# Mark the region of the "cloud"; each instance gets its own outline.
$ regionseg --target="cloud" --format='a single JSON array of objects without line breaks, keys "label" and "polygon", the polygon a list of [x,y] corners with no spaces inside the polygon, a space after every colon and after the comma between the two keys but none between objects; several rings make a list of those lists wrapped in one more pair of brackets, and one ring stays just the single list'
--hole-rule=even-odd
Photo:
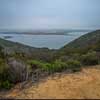
[{"label": "cloud", "polygon": [[100,20],[99,22],[100,16],[100,5],[99,7],[100,0],[63,0],[0,0],[0,28],[17,29],[43,29],[60,28],[67,28],[65,29],[72,28],[99,28],[100,26]]}]

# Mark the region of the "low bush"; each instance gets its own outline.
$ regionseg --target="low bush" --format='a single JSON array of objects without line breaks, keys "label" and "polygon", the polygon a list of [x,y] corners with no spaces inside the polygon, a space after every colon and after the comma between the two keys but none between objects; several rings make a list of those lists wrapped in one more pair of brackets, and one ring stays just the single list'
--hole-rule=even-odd
[{"label": "low bush", "polygon": [[61,60],[57,60],[52,63],[47,63],[36,61],[32,60],[34,61],[31,61],[30,65],[31,63],[31,70],[33,70],[34,68],[34,70],[39,68],[43,71],[45,71],[51,73],[57,72],[61,72],[68,69],[72,70],[76,70],[77,71],[81,69],[81,65],[79,61],[75,60],[69,60],[66,62],[62,62]]},{"label": "low bush", "polygon": [[30,70],[39,68],[42,69],[44,71],[46,71],[50,73],[56,72],[60,72],[61,71],[65,68],[66,64],[65,63],[60,61],[61,60],[57,60],[52,63],[48,63],[39,61],[36,61],[34,60],[30,62],[31,68],[32,69]]},{"label": "low bush", "polygon": [[68,65],[66,69],[69,69],[75,72],[78,71],[82,70],[81,69],[81,65],[80,61],[76,60],[69,60],[65,63]]},{"label": "low bush", "polygon": [[53,68],[52,64],[48,63],[46,63],[41,66],[42,71],[45,71],[50,73],[51,71],[52,73]]},{"label": "low bush", "polygon": [[28,69],[27,71],[27,66],[25,65],[21,62],[15,61],[16,60],[12,61],[7,64],[6,65],[6,61],[5,63],[1,63],[0,66],[0,88],[3,89],[1,88],[5,89],[9,89],[12,85],[12,84],[16,84],[16,83],[25,81],[27,77]]},{"label": "low bush", "polygon": [[97,65],[99,62],[98,58],[96,54],[96,52],[92,51],[93,52],[88,52],[88,53],[81,56],[81,61],[83,65]]},{"label": "low bush", "polygon": [[61,61],[62,60],[56,60],[52,65],[53,67],[53,71],[56,72],[60,72],[66,69],[67,65],[66,63]]},{"label": "low bush", "polygon": [[8,67],[4,61],[0,59],[0,89],[10,89],[12,85],[12,84],[9,80]]},{"label": "low bush", "polygon": [[12,87],[12,83],[9,81],[8,80],[0,82],[0,89],[10,89]]},{"label": "low bush", "polygon": [[4,60],[0,58],[0,81],[6,81],[4,80],[8,79],[8,67]]},{"label": "low bush", "polygon": [[25,63],[24,63],[21,61],[14,59],[9,59],[8,64],[9,66],[8,71],[9,75],[9,79],[11,82],[16,84],[16,83],[20,82],[25,81],[27,76],[28,70],[27,66],[28,67]]},{"label": "low bush", "polygon": [[41,68],[39,69],[45,68],[44,65],[45,64],[41,61],[34,60],[30,60],[31,61],[28,61],[29,66],[30,64],[30,71],[31,71]]},{"label": "low bush", "polygon": [[46,63],[42,64],[42,67],[41,68],[46,71],[52,74],[52,73],[56,72],[60,72],[64,70],[65,70],[66,66],[67,66],[66,63],[63,62],[59,60],[57,60],[52,63]]}]

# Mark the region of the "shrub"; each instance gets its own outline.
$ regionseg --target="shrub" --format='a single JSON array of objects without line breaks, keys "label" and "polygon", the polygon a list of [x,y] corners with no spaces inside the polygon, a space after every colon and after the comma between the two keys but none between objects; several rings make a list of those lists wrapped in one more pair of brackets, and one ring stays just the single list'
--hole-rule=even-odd
[{"label": "shrub", "polygon": [[3,51],[3,47],[0,46],[0,57],[4,59],[5,59],[5,53]]},{"label": "shrub", "polygon": [[44,63],[40,61],[34,60],[30,60],[32,61],[28,61],[28,63],[30,66],[30,70],[32,71],[39,68],[42,69],[44,65]]},{"label": "shrub", "polygon": [[66,62],[62,62],[61,60],[57,60],[52,63],[47,63],[36,61],[32,60],[34,61],[31,61],[30,65],[31,63],[31,70],[33,70],[34,68],[34,70],[38,68],[39,68],[43,71],[45,71],[51,73],[57,72],[61,72],[68,69],[75,71],[81,70],[80,69],[81,65],[79,61],[75,60],[69,60]]},{"label": "shrub", "polygon": [[0,81],[4,81],[8,79],[8,67],[4,60],[2,59],[0,59]]},{"label": "shrub", "polygon": [[56,60],[53,64],[52,67],[53,65],[53,71],[56,72],[60,72],[64,70],[65,70],[65,69],[67,66],[68,65],[60,60]]},{"label": "shrub", "polygon": [[11,81],[10,83],[7,79],[6,81],[1,82],[0,87],[0,89],[10,89],[12,86]]},{"label": "shrub", "polygon": [[67,60],[71,58],[71,56],[64,55],[66,56],[61,56],[60,59],[62,62],[66,62]]},{"label": "shrub", "polygon": [[53,65],[49,63],[45,63],[45,65],[44,63],[42,67],[41,65],[41,69],[44,71],[51,72],[53,68],[52,66]]},{"label": "shrub", "polygon": [[9,75],[8,79],[13,83],[16,83],[21,82],[26,80],[27,72],[28,72],[27,67],[28,66],[21,61],[18,61],[18,60],[11,58],[13,59],[9,59],[8,62],[8,67],[9,65],[8,70],[8,77]]},{"label": "shrub", "polygon": [[96,52],[92,51],[93,52],[89,52],[86,54],[81,56],[81,61],[83,65],[95,65],[99,63],[98,58],[96,54]]},{"label": "shrub", "polygon": [[[9,80],[8,67],[6,64],[7,63],[5,63],[1,60],[0,59],[0,89],[10,89],[11,87],[12,86],[10,81]],[[1,62],[2,61],[2,64]]]},{"label": "shrub", "polygon": [[48,73],[60,72],[66,68],[66,63],[63,62],[59,60],[57,60],[52,63],[48,63],[44,62],[46,63],[42,62],[33,60],[33,62],[32,60],[30,64],[31,66],[31,70],[39,68],[43,71],[50,72]]},{"label": "shrub", "polygon": [[68,66],[67,67],[66,69],[72,69],[70,70],[77,72],[75,71],[80,71],[81,69],[81,63],[77,60],[69,60],[66,62]]}]

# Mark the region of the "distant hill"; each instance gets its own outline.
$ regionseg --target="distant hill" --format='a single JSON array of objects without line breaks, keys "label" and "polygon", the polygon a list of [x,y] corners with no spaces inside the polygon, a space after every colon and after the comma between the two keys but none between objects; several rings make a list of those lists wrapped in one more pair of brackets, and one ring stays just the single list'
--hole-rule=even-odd
[{"label": "distant hill", "polygon": [[100,47],[100,30],[97,30],[86,34],[71,42],[67,45],[66,45],[62,48],[60,49],[63,50],[67,50],[69,48],[79,49],[90,48],[100,48],[99,45]]},{"label": "distant hill", "polygon": [[29,48],[30,51],[35,49],[35,48],[30,47],[19,43],[13,42],[6,40],[0,38],[0,46],[2,46],[5,50],[9,50],[9,53],[11,50],[11,52],[15,51],[24,52],[28,51]]}]

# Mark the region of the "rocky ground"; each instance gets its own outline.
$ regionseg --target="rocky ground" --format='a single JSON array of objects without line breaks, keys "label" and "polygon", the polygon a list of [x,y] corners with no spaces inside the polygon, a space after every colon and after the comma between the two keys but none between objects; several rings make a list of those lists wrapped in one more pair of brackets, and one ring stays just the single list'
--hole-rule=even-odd
[{"label": "rocky ground", "polygon": [[4,92],[0,93],[1,96],[5,98],[11,98],[32,99],[63,99],[94,99],[100,99],[100,65],[89,68],[83,68],[83,70],[81,72],[70,74],[63,73],[59,74],[59,73],[54,75],[53,77],[51,76],[46,79],[42,79],[40,82],[33,85],[31,84],[30,86],[30,82],[26,85],[28,85],[27,87],[23,89],[19,89],[20,84],[17,85],[16,88],[13,89],[5,93]]}]

